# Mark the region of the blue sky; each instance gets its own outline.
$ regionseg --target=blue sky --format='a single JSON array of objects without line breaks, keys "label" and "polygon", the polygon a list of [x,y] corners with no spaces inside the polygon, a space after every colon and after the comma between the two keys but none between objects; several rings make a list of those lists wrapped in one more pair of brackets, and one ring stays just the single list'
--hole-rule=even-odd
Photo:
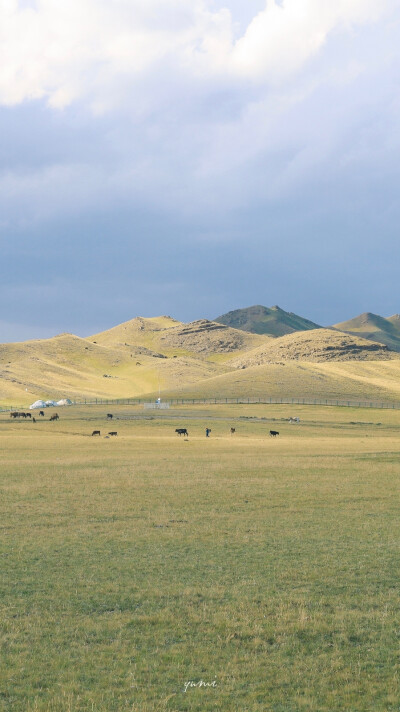
[{"label": "blue sky", "polygon": [[84,336],[137,316],[168,314],[185,321],[203,317],[213,318],[228,310],[259,303],[269,306],[275,304],[327,326],[367,310],[387,316],[400,311],[398,291],[399,240],[400,104],[400,4],[391,0],[268,0],[106,0],[0,0],[0,298],[0,342],[47,336],[67,330]]}]

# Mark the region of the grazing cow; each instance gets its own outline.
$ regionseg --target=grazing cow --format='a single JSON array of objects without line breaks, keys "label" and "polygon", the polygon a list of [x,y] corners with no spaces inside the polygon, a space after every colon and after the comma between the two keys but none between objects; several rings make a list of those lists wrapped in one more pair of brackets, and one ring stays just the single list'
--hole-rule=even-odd
[{"label": "grazing cow", "polygon": [[32,418],[32,417],[31,413],[26,413],[25,416],[27,418]]},{"label": "grazing cow", "polygon": [[101,432],[100,434],[100,430],[95,430],[92,432],[92,436],[99,435],[100,437]]},{"label": "grazing cow", "polygon": [[274,437],[279,435],[279,432],[278,431],[270,430],[270,436],[273,436]]},{"label": "grazing cow", "polygon": [[107,413],[107,419],[111,419],[109,420],[113,419],[113,414],[109,413]]},{"label": "grazing cow", "polygon": [[50,421],[54,421],[59,420],[59,416],[58,413],[53,414],[50,418]]},{"label": "grazing cow", "polygon": [[175,431],[179,436],[183,435],[188,437],[188,432],[186,428],[177,428]]},{"label": "grazing cow", "polygon": [[42,411],[39,411],[39,416],[45,417],[44,416],[44,411],[40,410]]},{"label": "grazing cow", "polygon": [[14,418],[14,419],[18,417],[18,412],[10,412],[10,418]]},{"label": "grazing cow", "polygon": [[107,434],[110,436],[117,436],[117,432],[116,431],[112,431]]},{"label": "grazing cow", "polygon": [[231,426],[230,431],[231,435],[233,435],[236,431],[236,429],[232,427]]}]

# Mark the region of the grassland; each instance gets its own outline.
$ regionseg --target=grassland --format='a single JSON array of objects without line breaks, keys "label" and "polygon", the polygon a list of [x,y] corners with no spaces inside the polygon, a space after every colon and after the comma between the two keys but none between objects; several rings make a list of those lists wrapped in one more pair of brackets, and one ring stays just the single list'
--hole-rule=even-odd
[{"label": "grassland", "polygon": [[[391,712],[399,709],[399,656],[400,604],[398,594],[399,529],[398,480],[400,453],[400,412],[339,408],[237,405],[178,409],[144,419],[144,412],[126,407],[113,411],[117,419],[107,423],[103,408],[64,408],[59,422],[15,422],[5,415],[0,415],[1,558],[1,609],[0,710],[6,712],[154,712],[159,709],[174,712]],[[174,428],[182,425],[189,429],[189,440],[177,437]],[[185,683],[202,681],[216,686],[185,688]],[[279,439],[267,437],[271,427],[280,431]],[[288,424],[288,416],[300,416],[299,425]],[[103,438],[109,429],[119,431],[116,438]],[[101,438],[90,437],[93,429],[101,429]],[[212,429],[210,439],[203,436],[206,426]]]},{"label": "grassland", "polygon": [[272,396],[277,398],[282,397],[326,399],[344,399],[368,401],[400,402],[400,360],[382,362],[366,361],[313,363],[309,362],[286,362],[258,366],[236,370],[210,377],[189,385],[184,383],[179,388],[166,388],[163,392],[163,397],[201,398],[262,397]]}]

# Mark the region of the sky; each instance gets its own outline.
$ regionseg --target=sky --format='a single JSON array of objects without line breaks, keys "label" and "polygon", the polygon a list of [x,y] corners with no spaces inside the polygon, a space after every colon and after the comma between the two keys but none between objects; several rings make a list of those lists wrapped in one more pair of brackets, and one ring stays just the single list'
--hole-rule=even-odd
[{"label": "sky", "polygon": [[400,239],[400,0],[211,0],[0,0],[0,342],[45,338],[64,331],[86,336],[138,316],[170,315],[182,321],[216,317],[231,310],[256,304],[276,305],[327,326],[368,311],[386,316],[400,312],[399,275]]}]

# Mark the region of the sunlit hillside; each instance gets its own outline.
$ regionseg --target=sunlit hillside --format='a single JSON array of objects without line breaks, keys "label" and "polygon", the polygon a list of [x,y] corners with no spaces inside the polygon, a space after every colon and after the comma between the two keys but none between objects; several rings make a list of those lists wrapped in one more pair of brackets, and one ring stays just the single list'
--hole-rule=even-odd
[{"label": "sunlit hillside", "polygon": [[300,331],[280,337],[254,334],[203,319],[185,324],[168,317],[159,317],[151,319],[137,318],[85,339],[66,333],[47,339],[0,345],[0,406],[26,406],[39,399],[108,399],[162,396],[215,397],[279,397],[354,398],[388,400],[400,398],[400,356],[384,345],[330,329]]},{"label": "sunlit hillside", "polygon": [[187,356],[211,358],[216,355],[229,357],[230,354],[247,350],[263,344],[269,343],[270,337],[251,334],[220,324],[206,320],[200,320],[186,324],[174,320],[169,317],[162,317],[151,319],[139,317],[89,338],[90,342],[113,347],[128,349],[138,354],[160,354],[168,356]]},{"label": "sunlit hillside", "polygon": [[398,354],[390,351],[385,345],[331,329],[320,328],[315,330],[297,332],[274,339],[268,343],[248,352],[244,356],[234,359],[231,364],[239,368],[286,361],[309,361],[314,362],[337,361],[390,360],[399,358]]},{"label": "sunlit hillside", "polygon": [[120,348],[98,344],[66,333],[51,339],[0,345],[0,405],[15,404],[27,405],[38,399],[81,398],[120,398],[135,397],[154,390],[174,387],[225,372],[226,368],[222,365],[198,359],[184,357],[168,358],[131,348]]},{"label": "sunlit hillside", "polygon": [[313,363],[300,361],[262,365],[241,369],[207,379],[191,385],[166,392],[164,397],[181,398],[265,398],[272,397],[277,398],[342,399],[400,403],[400,359],[391,361],[366,361]]},{"label": "sunlit hillside", "polygon": [[182,323],[168,316],[162,316],[149,318],[137,317],[107,330],[88,337],[88,341],[110,347],[128,347],[137,350],[137,347],[143,347],[152,350],[157,347],[159,337],[159,333],[171,328],[176,327]]}]

